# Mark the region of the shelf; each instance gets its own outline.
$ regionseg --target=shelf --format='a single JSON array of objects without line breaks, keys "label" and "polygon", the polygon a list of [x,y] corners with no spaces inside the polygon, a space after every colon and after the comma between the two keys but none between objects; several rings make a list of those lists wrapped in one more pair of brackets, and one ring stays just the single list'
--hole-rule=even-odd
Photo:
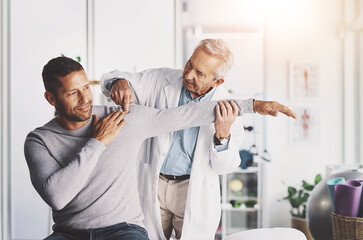
[{"label": "shelf", "polygon": [[244,205],[242,205],[239,207],[232,207],[232,205],[230,204],[222,204],[222,212],[223,210],[226,211],[232,211],[249,212],[256,212],[261,209],[260,208],[258,204],[257,204],[252,208],[248,208]]},{"label": "shelf", "polygon": [[254,166],[250,166],[252,167],[249,167],[245,169],[239,168],[232,173],[257,173],[259,170],[259,168]]},{"label": "shelf", "polygon": [[227,198],[227,202],[225,203],[229,203],[229,200],[238,200],[243,202],[249,200],[253,200],[258,201],[258,197],[252,197],[244,196],[246,197],[236,196],[232,196]]},{"label": "shelf", "polygon": [[[263,196],[262,187],[262,177],[264,161],[258,156],[255,155],[253,165],[245,169],[238,168],[230,174],[222,175],[221,178],[221,205],[222,203],[221,212],[221,234],[223,240],[227,235],[244,230],[254,229],[263,226],[262,221],[262,215],[264,212],[264,206],[262,205],[262,194]],[[239,207],[234,207],[230,204],[230,200],[240,201],[242,203],[248,200],[251,200],[257,202],[252,208],[247,208],[245,204],[243,204]],[[233,191],[229,188],[230,182],[235,180],[239,180],[243,183],[242,188],[238,191]],[[218,233],[216,236],[220,236]]]}]

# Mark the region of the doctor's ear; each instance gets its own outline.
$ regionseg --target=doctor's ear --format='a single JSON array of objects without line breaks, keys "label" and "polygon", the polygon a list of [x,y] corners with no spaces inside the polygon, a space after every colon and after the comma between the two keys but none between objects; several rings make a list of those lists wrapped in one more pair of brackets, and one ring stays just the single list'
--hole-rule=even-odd
[{"label": "doctor's ear", "polygon": [[47,90],[44,94],[45,99],[53,106],[56,106],[56,102],[55,99],[54,94],[48,91]]},{"label": "doctor's ear", "polygon": [[212,82],[212,87],[216,87],[220,85],[224,82],[224,79],[216,79],[218,80],[214,80],[213,84]]}]

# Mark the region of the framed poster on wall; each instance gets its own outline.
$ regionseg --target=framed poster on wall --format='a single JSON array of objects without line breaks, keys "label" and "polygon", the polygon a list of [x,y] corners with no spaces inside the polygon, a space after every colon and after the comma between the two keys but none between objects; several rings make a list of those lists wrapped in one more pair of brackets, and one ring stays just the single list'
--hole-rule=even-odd
[{"label": "framed poster on wall", "polygon": [[292,146],[308,146],[313,147],[319,145],[319,137],[320,125],[319,127],[320,119],[320,111],[318,106],[309,104],[310,105],[301,105],[292,107],[292,108],[298,117],[295,121],[289,121],[290,126],[289,127],[289,144]]},{"label": "framed poster on wall", "polygon": [[319,76],[319,67],[317,63],[313,62],[301,62],[289,61],[289,94],[290,100],[311,100],[318,99],[320,90],[319,83],[320,85]]}]

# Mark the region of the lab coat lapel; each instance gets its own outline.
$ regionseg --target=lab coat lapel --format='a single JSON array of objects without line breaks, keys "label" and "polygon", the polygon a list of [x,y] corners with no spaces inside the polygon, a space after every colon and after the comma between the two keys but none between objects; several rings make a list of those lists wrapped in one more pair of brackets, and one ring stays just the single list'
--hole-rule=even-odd
[{"label": "lab coat lapel", "polygon": [[216,87],[216,89],[214,93],[211,98],[212,102],[214,100],[220,100],[223,94],[222,93],[222,88],[220,87]]},{"label": "lab coat lapel", "polygon": [[[169,82],[170,84],[164,86],[164,90],[166,98],[167,106],[167,108],[176,107],[178,106],[183,83],[182,76],[175,76],[175,74],[166,74],[166,78]],[[171,79],[174,78],[176,77],[179,79]]]}]

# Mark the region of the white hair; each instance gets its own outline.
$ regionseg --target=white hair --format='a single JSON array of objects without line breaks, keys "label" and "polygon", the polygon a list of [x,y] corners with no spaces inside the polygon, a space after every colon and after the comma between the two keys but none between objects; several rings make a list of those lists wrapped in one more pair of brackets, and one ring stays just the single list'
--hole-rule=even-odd
[{"label": "white hair", "polygon": [[214,73],[216,79],[220,79],[225,77],[233,65],[234,60],[232,52],[229,50],[227,45],[225,41],[221,39],[205,39],[201,41],[200,42],[194,51],[195,51],[200,48],[201,48],[208,53],[221,59],[221,63]]}]

